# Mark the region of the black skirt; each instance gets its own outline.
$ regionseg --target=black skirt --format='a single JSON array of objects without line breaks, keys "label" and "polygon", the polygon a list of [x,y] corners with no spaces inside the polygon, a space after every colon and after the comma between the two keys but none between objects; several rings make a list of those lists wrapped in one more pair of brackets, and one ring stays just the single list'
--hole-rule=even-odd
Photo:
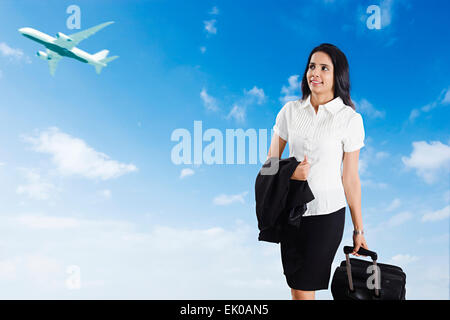
[{"label": "black skirt", "polygon": [[332,263],[343,236],[345,220],[345,206],[341,209],[329,214],[302,217],[300,228],[287,224],[283,226],[284,229],[282,238],[280,242],[281,255],[284,273],[288,286],[293,289],[308,291],[312,291],[324,289],[328,289]]}]

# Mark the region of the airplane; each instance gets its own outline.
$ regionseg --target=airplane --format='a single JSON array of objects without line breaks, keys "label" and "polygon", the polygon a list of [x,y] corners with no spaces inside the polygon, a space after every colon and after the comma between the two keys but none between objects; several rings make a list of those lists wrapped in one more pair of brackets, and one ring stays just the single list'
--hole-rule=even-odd
[{"label": "airplane", "polygon": [[48,61],[51,76],[54,76],[59,61],[63,56],[75,59],[82,62],[90,64],[94,66],[97,74],[100,74],[102,68],[107,66],[107,63],[112,61],[118,58],[118,56],[107,57],[109,50],[102,50],[94,54],[90,54],[76,47],[81,41],[89,37],[110,24],[114,23],[114,21],[109,21],[77,33],[66,35],[60,32],[57,33],[55,38],[32,28],[26,27],[17,30],[24,36],[45,46],[46,48],[46,52],[40,51],[37,52],[37,56],[44,60]]}]

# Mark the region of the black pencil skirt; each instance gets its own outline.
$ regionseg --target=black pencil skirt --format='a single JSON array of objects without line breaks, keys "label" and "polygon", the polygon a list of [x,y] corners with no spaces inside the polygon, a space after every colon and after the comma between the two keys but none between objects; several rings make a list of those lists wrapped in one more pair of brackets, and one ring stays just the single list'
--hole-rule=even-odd
[{"label": "black pencil skirt", "polygon": [[293,289],[308,291],[312,291],[324,289],[328,289],[332,263],[343,236],[345,220],[345,206],[341,209],[329,214],[302,217],[300,228],[287,224],[284,225],[283,235],[280,242],[281,255],[284,273],[288,286]]}]

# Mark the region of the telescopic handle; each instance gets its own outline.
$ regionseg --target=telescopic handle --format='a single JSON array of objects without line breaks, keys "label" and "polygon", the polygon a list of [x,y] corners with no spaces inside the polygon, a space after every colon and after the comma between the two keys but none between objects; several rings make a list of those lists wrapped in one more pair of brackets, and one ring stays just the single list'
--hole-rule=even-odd
[{"label": "telescopic handle", "polygon": [[[373,251],[368,250],[362,247],[360,247],[357,253],[364,256],[370,256],[374,262],[375,261],[377,260],[377,253]],[[354,247],[352,246],[344,246],[344,252],[345,254],[349,254],[353,252]]]}]

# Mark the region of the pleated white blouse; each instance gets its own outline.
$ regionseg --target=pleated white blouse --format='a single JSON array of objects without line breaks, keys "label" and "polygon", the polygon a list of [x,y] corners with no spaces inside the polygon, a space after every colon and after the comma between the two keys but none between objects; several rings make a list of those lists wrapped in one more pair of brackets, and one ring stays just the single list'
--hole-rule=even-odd
[{"label": "pleated white blouse", "polygon": [[289,157],[293,156],[299,161],[303,161],[305,153],[311,166],[307,181],[316,199],[308,203],[304,216],[321,215],[332,213],[347,205],[342,179],[342,167],[343,153],[355,151],[364,146],[365,132],[361,115],[345,104],[339,96],[323,105],[319,105],[317,114],[310,103],[310,95],[304,101],[300,99],[287,102],[278,113],[273,130],[284,140],[288,142],[289,148]]}]

